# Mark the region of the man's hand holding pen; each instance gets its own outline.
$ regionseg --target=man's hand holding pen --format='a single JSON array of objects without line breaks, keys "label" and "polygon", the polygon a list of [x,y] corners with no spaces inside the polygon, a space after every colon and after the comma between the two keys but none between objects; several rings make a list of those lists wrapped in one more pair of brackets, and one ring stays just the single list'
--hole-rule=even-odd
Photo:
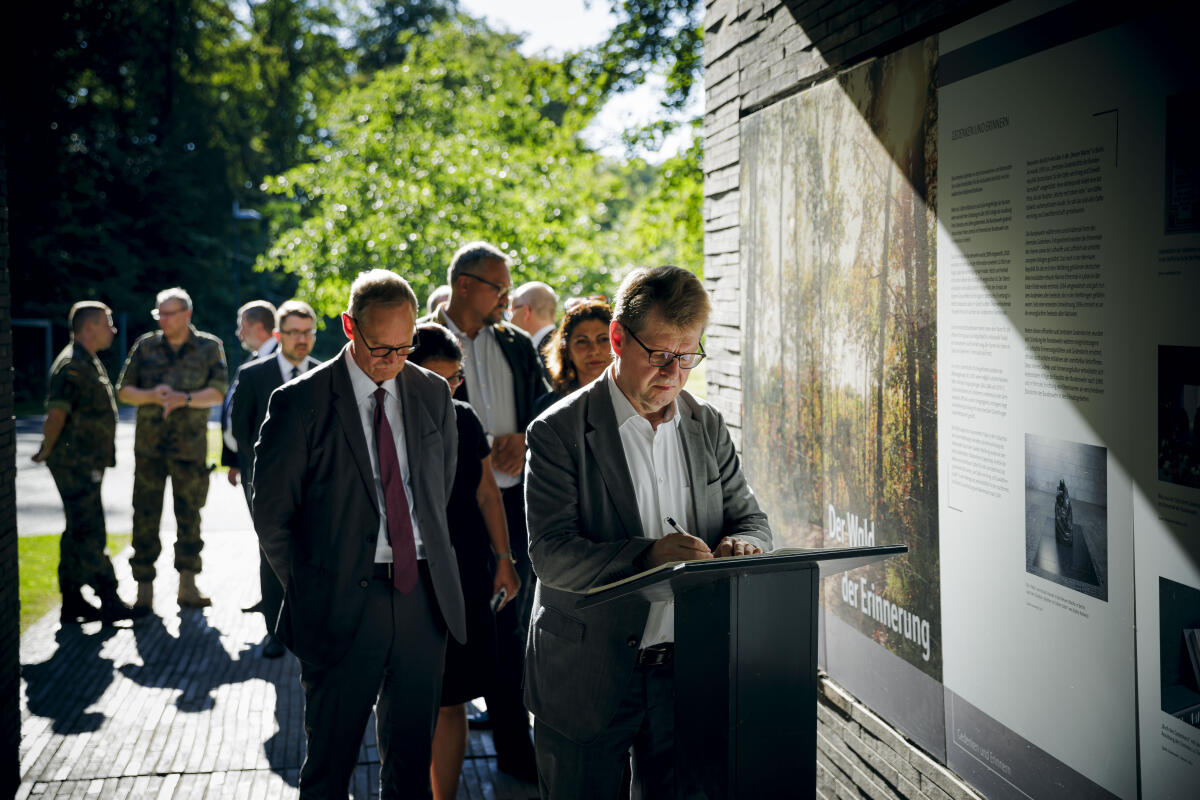
[{"label": "man's hand holding pen", "polygon": [[704,541],[684,531],[672,517],[666,517],[665,521],[673,528],[674,532],[666,534],[653,545],[647,555],[647,561],[650,568],[674,561],[684,561],[757,554],[762,552],[761,548],[735,537],[725,537],[719,543],[715,551],[711,550]]}]

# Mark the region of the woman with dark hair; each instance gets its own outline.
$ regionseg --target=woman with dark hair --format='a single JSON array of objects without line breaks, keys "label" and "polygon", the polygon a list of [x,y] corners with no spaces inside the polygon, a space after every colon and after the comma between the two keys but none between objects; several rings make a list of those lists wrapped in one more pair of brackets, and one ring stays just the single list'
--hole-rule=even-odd
[{"label": "woman with dark hair", "polygon": [[[448,526],[457,557],[466,611],[467,641],[464,645],[448,639],[444,669],[440,710],[435,730],[430,776],[435,800],[454,800],[467,745],[468,728],[465,703],[484,694],[495,674],[496,640],[491,599],[500,592],[504,594],[496,610],[512,601],[520,588],[520,580],[514,568],[502,498],[491,467],[490,448],[482,424],[469,404],[454,400],[458,426],[458,455],[456,476],[447,510]],[[462,348],[453,334],[440,324],[426,323],[417,327],[418,345],[408,360],[445,378],[452,394],[462,381]],[[493,553],[495,557],[495,575],[492,570]]]},{"label": "woman with dark hair", "polygon": [[534,416],[538,415],[559,399],[600,377],[613,358],[609,342],[609,331],[612,315],[611,309],[605,300],[589,298],[571,306],[544,348],[547,369],[551,377],[552,391],[542,396],[535,405]]}]

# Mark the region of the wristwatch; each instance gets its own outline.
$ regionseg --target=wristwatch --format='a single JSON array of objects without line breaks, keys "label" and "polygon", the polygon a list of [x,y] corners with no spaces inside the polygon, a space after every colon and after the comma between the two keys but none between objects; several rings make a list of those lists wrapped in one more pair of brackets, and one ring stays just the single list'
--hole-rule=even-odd
[{"label": "wristwatch", "polygon": [[185,406],[190,406],[190,402],[192,396],[190,391],[189,391],[185,393]]},{"label": "wristwatch", "polygon": [[515,564],[515,559],[511,551],[503,551],[505,552],[496,553],[495,556],[497,560],[509,560]]}]

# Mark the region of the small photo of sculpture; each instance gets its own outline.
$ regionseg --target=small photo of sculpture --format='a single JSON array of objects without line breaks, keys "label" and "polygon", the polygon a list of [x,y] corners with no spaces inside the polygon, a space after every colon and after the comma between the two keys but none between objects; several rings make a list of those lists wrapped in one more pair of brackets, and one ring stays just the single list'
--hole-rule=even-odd
[{"label": "small photo of sculpture", "polygon": [[1026,568],[1028,572],[1074,590],[1107,602],[1108,598],[1107,567],[1107,453],[1104,447],[1027,434],[1025,438]]},{"label": "small photo of sculpture", "polygon": [[1158,479],[1162,481],[1185,487],[1200,488],[1200,347],[1158,346]]},{"label": "small photo of sculpture", "polygon": [[1193,727],[1200,728],[1200,590],[1159,576],[1160,668],[1161,710]]}]

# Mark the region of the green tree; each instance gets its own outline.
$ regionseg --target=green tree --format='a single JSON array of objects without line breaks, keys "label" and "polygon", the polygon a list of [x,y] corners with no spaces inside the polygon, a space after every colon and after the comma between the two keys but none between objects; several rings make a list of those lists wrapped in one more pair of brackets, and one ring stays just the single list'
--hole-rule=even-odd
[{"label": "green tree", "polygon": [[301,278],[301,292],[329,314],[343,308],[348,284],[359,270],[380,266],[401,271],[421,294],[444,281],[449,256],[463,242],[480,237],[492,241],[513,257],[519,279],[551,279],[567,292],[606,290],[614,281],[601,244],[616,222],[610,201],[624,202],[627,194],[618,171],[581,145],[578,134],[595,113],[600,97],[557,62],[521,56],[514,36],[493,32],[479,22],[462,18],[437,28],[411,48],[400,65],[377,72],[369,83],[339,96],[320,123],[327,135],[310,149],[310,161],[266,181],[267,190],[299,202],[300,216],[279,226],[273,246],[259,261],[259,269],[281,268]]}]

